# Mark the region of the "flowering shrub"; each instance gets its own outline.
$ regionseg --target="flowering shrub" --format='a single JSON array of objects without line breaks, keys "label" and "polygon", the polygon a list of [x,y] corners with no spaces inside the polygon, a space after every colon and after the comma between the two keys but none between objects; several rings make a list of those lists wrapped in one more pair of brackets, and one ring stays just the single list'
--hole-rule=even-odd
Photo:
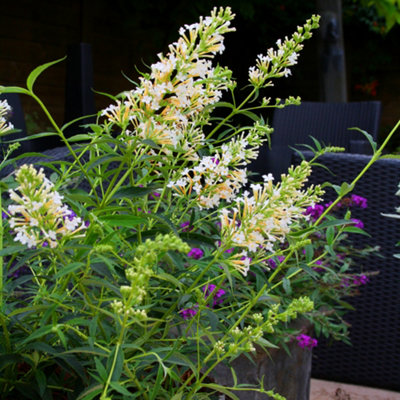
[{"label": "flowering shrub", "polygon": [[[212,63],[214,55],[224,50],[224,35],[232,30],[231,21],[234,16],[229,8],[220,8],[194,24],[182,27],[178,38],[132,89],[112,98],[112,104],[98,114],[96,123],[89,126],[90,131],[67,138],[33,90],[37,76],[56,62],[37,67],[28,77],[26,87],[0,87],[0,93],[14,92],[29,95],[39,103],[65,147],[65,161],[43,163],[44,170],[26,164],[1,181],[10,196],[3,196],[0,314],[3,333],[0,339],[0,388],[3,398],[106,400],[111,398],[170,399],[216,399],[221,393],[236,398],[232,391],[254,390],[281,399],[270,388],[247,386],[224,387],[213,380],[214,368],[258,347],[265,349],[288,340],[288,324],[300,315],[311,318],[316,303],[308,286],[316,273],[312,268],[323,258],[310,250],[311,236],[325,232],[328,245],[349,228],[349,220],[337,222],[338,234],[331,239],[330,224],[319,223],[356,183],[342,187],[336,200],[314,221],[307,216],[309,208],[320,201],[323,191],[320,186],[305,187],[312,163],[306,161],[292,168],[274,185],[272,176],[266,174],[259,183],[248,182],[246,165],[258,155],[258,150],[273,131],[257,113],[268,107],[298,104],[299,98],[272,101],[265,97],[255,106],[260,91],[272,85],[272,79],[288,76],[306,39],[318,25],[318,17],[313,16],[289,38],[277,41],[277,48],[257,57],[256,65],[249,68],[249,91],[246,99],[238,105],[234,96],[236,84],[229,69]],[[249,117],[250,126],[235,127],[234,118],[239,115]],[[310,348],[317,342],[304,340],[305,333],[296,332],[300,344]],[[227,110],[226,117],[214,118],[211,112],[217,107]],[[302,256],[304,249],[306,259],[299,264],[287,263]],[[10,148],[0,167],[9,165]],[[223,101],[223,93],[233,96],[231,102]],[[1,134],[6,134],[10,128],[3,124]],[[319,149],[318,155],[337,148]],[[302,275],[305,285],[294,280]],[[370,164],[380,156],[377,149]]]}]

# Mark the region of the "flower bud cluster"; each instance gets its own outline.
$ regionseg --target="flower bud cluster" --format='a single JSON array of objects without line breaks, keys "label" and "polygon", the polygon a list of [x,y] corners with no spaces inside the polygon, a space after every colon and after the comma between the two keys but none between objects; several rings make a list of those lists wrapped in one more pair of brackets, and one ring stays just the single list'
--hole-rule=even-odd
[{"label": "flower bud cluster", "polygon": [[54,188],[53,183],[48,180],[43,173],[43,169],[37,170],[31,165],[22,165],[16,173],[16,180],[19,184],[16,191],[9,189],[9,195],[14,204],[9,205],[8,211],[11,216],[9,221],[10,227],[16,235],[14,240],[26,245],[30,248],[42,246],[46,247],[55,248],[63,238],[69,238],[74,236],[86,227],[81,218],[76,216],[74,212],[62,203],[63,198]]},{"label": "flower bud cluster", "polygon": [[14,129],[14,127],[12,123],[7,121],[12,111],[11,107],[8,103],[7,100],[1,100],[0,103],[0,135],[8,133],[9,131]]},{"label": "flower bud cluster", "polygon": [[319,17],[314,15],[311,19],[307,20],[306,24],[302,27],[298,27],[297,33],[296,31],[289,40],[287,36],[283,42],[279,39],[276,43],[277,49],[272,48],[268,49],[266,55],[260,54],[257,57],[256,65],[249,68],[249,80],[251,84],[257,88],[272,86],[270,79],[273,78],[286,77],[292,74],[291,73],[290,67],[297,64],[298,57],[298,53],[302,50],[303,46],[302,42],[312,36],[311,30],[317,28],[318,26]]},{"label": "flower bud cluster", "polygon": [[130,284],[120,286],[120,290],[122,297],[122,301],[115,301],[110,305],[116,314],[125,314],[139,318],[145,318],[146,314],[144,310],[136,308],[142,304],[146,296],[150,278],[154,273],[153,268],[161,256],[168,251],[178,251],[186,254],[191,248],[178,237],[171,234],[162,235],[160,234],[153,240],[148,239],[137,247],[134,259],[131,265],[125,270],[126,277]]}]

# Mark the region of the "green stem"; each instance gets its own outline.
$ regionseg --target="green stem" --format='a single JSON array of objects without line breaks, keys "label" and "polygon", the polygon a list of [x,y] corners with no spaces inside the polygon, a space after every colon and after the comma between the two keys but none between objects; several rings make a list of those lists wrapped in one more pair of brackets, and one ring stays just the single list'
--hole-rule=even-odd
[{"label": "green stem", "polygon": [[206,140],[213,136],[219,129],[222,126],[231,118],[238,113],[238,112],[254,95],[257,89],[255,88],[254,88],[247,97],[243,100],[241,104],[231,111],[229,115],[222,120],[208,135],[206,138]]},{"label": "green stem", "polygon": [[59,136],[62,140],[77,163],[81,171],[87,180],[98,202],[99,201],[96,191],[90,178],[86,170],[82,164],[79,158],[66,138],[64,134],[55,121],[51,115],[42,101],[32,92],[30,92],[31,98],[32,96],[42,109]]},{"label": "green stem", "polygon": [[120,346],[121,346],[119,340],[116,345],[115,351],[111,367],[108,377],[101,396],[100,399],[101,400],[106,400],[107,398],[107,394],[108,388],[110,384],[115,367],[117,359]]}]

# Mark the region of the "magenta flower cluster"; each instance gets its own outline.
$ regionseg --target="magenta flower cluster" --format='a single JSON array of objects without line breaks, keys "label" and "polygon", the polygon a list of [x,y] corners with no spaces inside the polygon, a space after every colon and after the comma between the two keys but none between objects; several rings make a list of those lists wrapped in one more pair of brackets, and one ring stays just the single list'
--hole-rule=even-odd
[{"label": "magenta flower cluster", "polygon": [[197,314],[197,307],[193,308],[191,308],[183,309],[179,311],[180,315],[186,320],[190,319],[193,317]]},{"label": "magenta flower cluster", "polygon": [[352,205],[359,207],[364,209],[367,208],[367,199],[363,197],[353,194],[352,193],[350,200],[351,198]]},{"label": "magenta flower cluster", "polygon": [[312,348],[317,346],[318,344],[318,343],[317,339],[316,339],[304,334],[300,334],[300,335],[296,337],[297,342],[298,340],[298,345],[302,348],[307,348],[312,349]]},{"label": "magenta flower cluster", "polygon": [[316,205],[308,207],[304,213],[304,215],[310,215],[311,219],[314,221],[315,221],[320,217],[324,210],[324,206],[322,205],[316,204]]},{"label": "magenta flower cluster", "polygon": [[350,279],[351,278],[343,278],[342,281],[342,286],[347,287],[351,286],[349,285],[359,286],[367,284],[369,281],[369,280],[368,276],[364,275],[358,275],[360,276],[355,276]]},{"label": "magenta flower cluster", "polygon": [[[221,289],[216,290],[216,285],[212,284],[209,284],[202,287],[203,292],[206,300],[209,300],[209,297],[212,297],[212,302],[211,307],[214,308],[219,305],[223,304],[223,300],[222,296],[226,294],[225,290]],[[191,308],[183,309],[178,312],[185,320],[190,319],[196,315],[198,308],[198,303]]]},{"label": "magenta flower cluster", "polygon": [[[336,204],[335,208],[348,207],[359,207],[364,209],[367,208],[367,199],[361,196],[353,194],[349,198],[345,198],[340,202]],[[315,221],[319,218],[324,211],[324,209],[329,207],[333,202],[329,202],[323,205],[317,204],[313,206],[308,207],[304,213],[304,215],[310,215],[311,219]],[[362,225],[362,221],[356,220],[359,221]]]},{"label": "magenta flower cluster", "polygon": [[221,297],[226,293],[224,289],[218,289],[214,294],[215,288],[216,290],[216,285],[212,284],[210,284],[203,287],[202,290],[203,291],[206,298],[207,300],[210,295],[214,296],[213,297],[212,307],[214,308],[218,305],[222,304],[223,300]]},{"label": "magenta flower cluster", "polygon": [[193,230],[193,226],[191,224],[190,226],[190,221],[186,221],[182,223],[181,222],[180,226],[183,232],[188,232],[192,230]]},{"label": "magenta flower cluster", "polygon": [[195,259],[199,259],[203,257],[204,253],[200,248],[192,248],[187,255],[189,257]]},{"label": "magenta flower cluster", "polygon": [[[276,261],[271,258],[267,261],[271,269],[275,269],[277,266],[277,265]],[[285,257],[286,256],[277,256],[276,258],[278,259],[279,263],[282,263],[284,261]]]}]

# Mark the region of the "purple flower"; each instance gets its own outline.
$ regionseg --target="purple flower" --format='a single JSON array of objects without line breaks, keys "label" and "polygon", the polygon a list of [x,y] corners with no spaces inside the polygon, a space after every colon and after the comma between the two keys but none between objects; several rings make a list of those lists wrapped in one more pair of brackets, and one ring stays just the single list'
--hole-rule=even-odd
[{"label": "purple flower", "polygon": [[361,220],[357,219],[353,219],[355,218],[351,219],[351,221],[353,221],[355,227],[357,227],[361,229],[365,228],[364,227],[364,223]]},{"label": "purple flower", "polygon": [[313,270],[317,272],[323,272],[326,270],[323,267],[322,260],[318,260],[314,263],[317,265],[318,265],[322,266],[322,267],[316,267],[312,267]]},{"label": "purple flower", "polygon": [[77,215],[73,210],[69,210],[69,214],[64,217],[64,218],[68,218],[71,222],[75,217],[76,219]]},{"label": "purple flower", "polygon": [[[338,202],[335,206],[334,208],[340,208],[342,207],[342,203],[340,202]],[[331,201],[325,204],[326,209],[327,208],[331,206],[333,202],[334,201]]]},{"label": "purple flower", "polygon": [[187,255],[189,257],[195,259],[199,259],[203,257],[204,253],[200,248],[192,248]]},{"label": "purple flower", "polygon": [[190,225],[190,221],[186,221],[182,223],[181,222],[180,227],[181,227],[183,232],[188,232],[192,230],[193,230],[193,226]]},{"label": "purple flower", "polygon": [[354,205],[364,209],[367,208],[367,199],[363,197],[353,194],[351,196],[352,205]]},{"label": "purple flower", "polygon": [[[230,248],[226,250],[224,250],[226,251],[224,252],[229,254],[234,252],[235,248]],[[223,242],[219,241],[217,243],[218,247],[221,247],[222,243]]]},{"label": "purple flower", "polygon": [[355,276],[353,279],[353,284],[358,286],[367,284],[369,280],[369,278],[365,275],[361,275],[359,276]]},{"label": "purple flower", "polygon": [[218,289],[215,293],[216,285],[212,284],[208,284],[202,288],[202,292],[203,291],[206,298],[206,299],[212,295],[213,297],[213,302],[212,306],[214,309],[217,305],[222,304],[223,300],[223,299],[220,298],[226,293],[224,289]]},{"label": "purple flower", "polygon": [[152,192],[154,193],[149,194],[148,198],[151,200],[155,200],[155,199],[160,197],[161,195],[161,194],[157,192]]},{"label": "purple flower", "polygon": [[186,320],[190,319],[196,315],[197,311],[195,308],[186,308],[188,309],[183,309],[179,311],[179,312],[184,319]]},{"label": "purple flower", "polygon": [[318,219],[320,217],[324,210],[324,206],[317,204],[316,205],[307,207],[306,212],[305,210],[304,215],[310,215],[311,217],[314,221]]},{"label": "purple flower", "polygon": [[3,210],[2,212],[2,219],[7,219],[8,217],[8,216]]},{"label": "purple flower", "polygon": [[317,339],[316,339],[304,334],[300,334],[300,335],[296,337],[297,342],[298,340],[298,345],[302,348],[307,348],[312,349],[312,348],[317,346],[318,344],[318,343]]},{"label": "purple flower", "polygon": [[350,285],[350,279],[348,278],[342,278],[341,282],[341,286],[344,287],[349,287]]},{"label": "purple flower", "polygon": [[[274,259],[273,260],[272,258],[267,261],[271,269],[275,269],[277,266],[277,264]],[[286,256],[277,256],[276,258],[278,259],[279,263],[282,263],[284,261],[285,257]]]}]

